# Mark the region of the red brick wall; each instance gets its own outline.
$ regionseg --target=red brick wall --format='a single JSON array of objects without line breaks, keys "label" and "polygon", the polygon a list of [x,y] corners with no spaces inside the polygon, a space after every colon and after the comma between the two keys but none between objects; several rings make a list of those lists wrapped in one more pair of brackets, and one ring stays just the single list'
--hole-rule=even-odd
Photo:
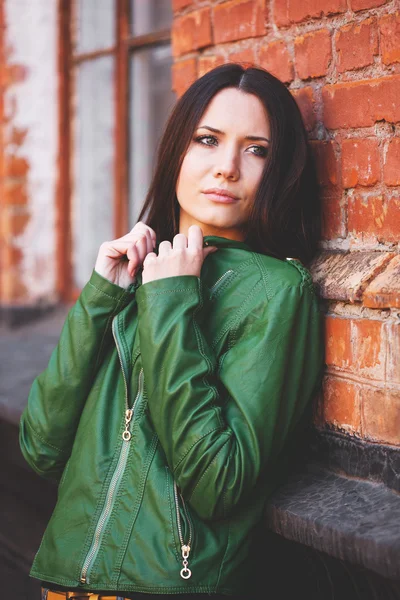
[{"label": "red brick wall", "polygon": [[374,0],[239,0],[219,1],[173,0],[174,15],[173,34],[173,84],[178,96],[198,77],[217,65],[230,61],[253,62],[267,69],[287,84],[301,109],[317,162],[325,218],[320,252],[313,265],[312,272],[326,304],[326,371],[323,396],[316,402],[315,422],[318,427],[336,429],[372,441],[400,446],[400,255],[400,9],[396,1]]}]

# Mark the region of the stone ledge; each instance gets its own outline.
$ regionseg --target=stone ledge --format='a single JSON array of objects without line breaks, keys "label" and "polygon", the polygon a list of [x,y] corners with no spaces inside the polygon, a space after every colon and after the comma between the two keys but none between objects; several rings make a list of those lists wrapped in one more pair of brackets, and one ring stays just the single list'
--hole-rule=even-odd
[{"label": "stone ledge", "polygon": [[334,430],[313,428],[309,435],[308,440],[309,445],[307,449],[308,455],[305,460],[315,463],[339,475],[361,478],[372,482],[383,483],[389,488],[400,493],[400,447],[386,445],[379,443],[372,443],[354,436]]},{"label": "stone ledge", "polygon": [[360,565],[381,575],[386,578],[400,580],[400,537],[399,533],[400,513],[400,495],[390,490],[383,484],[344,477],[331,472],[316,464],[311,463],[303,466],[302,470],[290,474],[285,484],[278,489],[266,505],[265,522],[269,529],[289,540],[297,542],[349,563]]},{"label": "stone ledge", "polygon": [[[370,306],[385,308],[395,306],[399,295],[399,283],[396,279],[397,264],[391,269],[386,268],[394,261],[400,257],[392,252],[357,251],[345,253],[327,252],[323,251],[310,263],[310,270],[316,287],[321,297],[330,300],[348,301],[352,303],[364,301],[364,293],[368,288],[367,298]],[[371,284],[380,277],[376,288]],[[377,300],[372,302],[372,298],[378,293]],[[385,294],[379,292],[381,288],[385,288]]]},{"label": "stone ledge", "polygon": [[22,306],[0,305],[0,326],[10,329],[15,329],[29,324],[50,315],[59,308],[59,304],[47,304],[39,303],[41,304],[30,306]]},{"label": "stone ledge", "polygon": [[400,308],[400,255],[397,255],[390,261],[385,270],[374,279],[366,289],[363,298],[365,306],[373,308],[393,307]]}]

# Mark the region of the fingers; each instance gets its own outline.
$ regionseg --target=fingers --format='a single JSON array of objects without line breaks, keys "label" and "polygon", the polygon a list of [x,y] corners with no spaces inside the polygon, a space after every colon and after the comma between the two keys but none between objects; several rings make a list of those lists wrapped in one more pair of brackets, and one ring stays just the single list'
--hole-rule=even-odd
[{"label": "fingers", "polygon": [[150,235],[150,238],[152,242],[152,246],[151,251],[156,245],[156,235],[154,231],[154,230],[144,223],[140,221],[132,228],[133,229],[129,232],[128,236],[134,233],[145,233]]},{"label": "fingers", "polygon": [[183,249],[187,248],[187,239],[185,235],[180,233],[176,235],[175,236],[173,240],[173,249]]},{"label": "fingers", "polygon": [[218,249],[218,247],[210,246],[209,247],[203,248],[203,258],[205,259],[208,255],[213,253],[217,251]]},{"label": "fingers", "polygon": [[188,248],[193,251],[203,249],[203,233],[200,227],[196,225],[191,225],[188,230]]},{"label": "fingers", "polygon": [[161,256],[165,256],[169,254],[171,252],[172,248],[171,242],[167,241],[162,241],[159,245],[158,251],[158,255]]},{"label": "fingers", "polygon": [[155,260],[157,260],[157,256],[156,253],[152,252],[148,254],[147,255],[144,260],[143,265],[144,269],[145,268]]},{"label": "fingers", "polygon": [[143,234],[139,234],[139,238],[137,231],[135,235],[136,238],[133,243],[128,250],[127,255],[129,261],[128,270],[132,277],[138,268],[143,262],[145,258],[148,254],[153,252],[154,246],[152,238],[150,231],[146,229]]},{"label": "fingers", "polygon": [[146,236],[146,254],[152,252],[155,246],[155,240],[153,244],[153,239],[151,234],[149,230],[146,230],[145,234]]},{"label": "fingers", "polygon": [[130,276],[133,277],[135,276],[139,263],[140,265],[143,261],[142,254],[139,250],[139,245],[135,245],[130,247],[127,253],[127,256],[129,261],[127,269]]}]

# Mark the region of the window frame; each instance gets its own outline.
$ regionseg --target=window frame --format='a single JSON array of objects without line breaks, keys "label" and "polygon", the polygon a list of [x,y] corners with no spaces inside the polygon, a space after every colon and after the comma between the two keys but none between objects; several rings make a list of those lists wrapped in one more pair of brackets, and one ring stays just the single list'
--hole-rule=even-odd
[{"label": "window frame", "polygon": [[73,191],[72,162],[74,147],[72,126],[74,115],[75,76],[77,65],[105,56],[115,56],[114,95],[115,124],[114,145],[114,180],[113,209],[114,218],[113,229],[115,238],[124,235],[129,214],[129,102],[130,84],[129,59],[133,52],[160,45],[171,43],[171,28],[164,29],[137,36],[131,36],[131,5],[130,0],[115,0],[116,5],[115,22],[115,44],[90,52],[74,52],[74,45],[77,17],[77,0],[58,0],[58,35],[59,115],[58,176],[56,198],[56,262],[57,266],[56,289],[61,301],[74,302],[82,291],[73,285],[71,201]]}]

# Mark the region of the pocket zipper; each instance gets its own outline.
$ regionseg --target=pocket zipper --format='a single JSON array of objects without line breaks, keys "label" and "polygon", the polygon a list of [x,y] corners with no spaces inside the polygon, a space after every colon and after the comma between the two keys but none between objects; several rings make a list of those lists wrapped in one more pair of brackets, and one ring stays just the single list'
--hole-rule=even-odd
[{"label": "pocket zipper", "polygon": [[174,495],[176,512],[178,529],[179,538],[181,546],[183,568],[181,569],[180,574],[183,579],[188,579],[191,577],[192,573],[188,566],[188,560],[191,548],[192,541],[193,537],[193,527],[192,522],[187,510],[186,504],[181,494],[179,494],[182,501],[183,506],[189,529],[189,538],[187,544],[185,544],[183,538],[180,514],[179,510],[178,491],[177,486],[174,480]]},{"label": "pocket zipper", "polygon": [[211,295],[215,293],[218,288],[222,283],[222,282],[226,277],[234,272],[232,269],[230,269],[227,271],[221,276],[219,278],[212,286],[210,289],[210,293]]}]

